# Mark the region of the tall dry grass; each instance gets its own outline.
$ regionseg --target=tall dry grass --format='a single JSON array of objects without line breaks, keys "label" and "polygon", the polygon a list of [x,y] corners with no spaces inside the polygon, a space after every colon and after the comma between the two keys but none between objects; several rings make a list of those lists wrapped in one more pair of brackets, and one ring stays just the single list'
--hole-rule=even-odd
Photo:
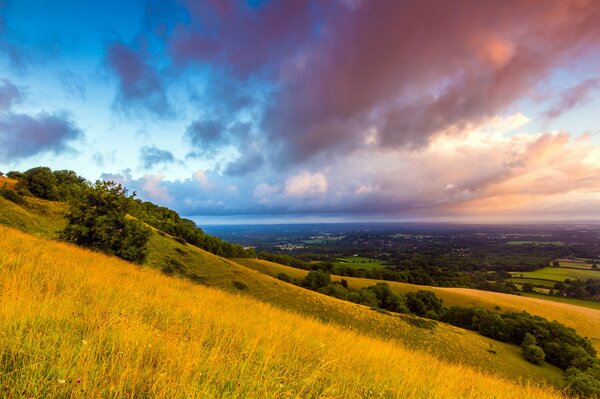
[{"label": "tall dry grass", "polygon": [[429,355],[407,350],[397,344],[367,337],[283,311],[249,298],[199,286],[131,265],[125,262],[63,244],[40,239],[0,226],[0,397],[149,397],[207,397],[261,398],[323,397],[420,398],[555,398],[561,395],[551,388],[521,385],[459,365],[449,365]]}]

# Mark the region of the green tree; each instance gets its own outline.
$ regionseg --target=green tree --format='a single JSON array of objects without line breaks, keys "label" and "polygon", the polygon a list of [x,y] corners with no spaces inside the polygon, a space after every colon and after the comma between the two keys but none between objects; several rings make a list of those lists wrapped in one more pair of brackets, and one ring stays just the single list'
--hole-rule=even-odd
[{"label": "green tree", "polygon": [[534,286],[529,283],[525,283],[524,285],[523,283],[522,290],[523,292],[530,293],[534,291]]},{"label": "green tree", "polygon": [[57,187],[57,181],[56,177],[48,167],[37,167],[28,170],[23,175],[22,184],[24,184],[31,194],[39,198],[50,200],[58,200],[56,185]]},{"label": "green tree", "polygon": [[136,220],[127,217],[127,207],[132,196],[127,196],[127,190],[120,185],[113,182],[98,181],[89,188],[78,198],[73,201],[71,209],[66,215],[67,225],[61,233],[61,238],[81,246],[102,251],[133,262],[141,263],[145,260],[147,252],[146,248],[150,235],[150,230]]},{"label": "green tree", "polygon": [[322,287],[328,286],[331,282],[331,278],[329,274],[324,272],[321,270],[313,270],[308,273],[305,277],[303,285],[308,288],[313,290],[317,290]]},{"label": "green tree", "polygon": [[410,312],[419,316],[437,319],[443,312],[443,301],[437,297],[433,291],[420,290],[416,292],[410,292],[406,294],[406,305]]}]

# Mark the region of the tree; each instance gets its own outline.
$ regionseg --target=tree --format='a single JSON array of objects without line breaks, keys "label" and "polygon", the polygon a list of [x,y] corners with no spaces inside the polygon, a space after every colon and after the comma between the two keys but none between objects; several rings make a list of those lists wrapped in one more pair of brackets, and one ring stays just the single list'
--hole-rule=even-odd
[{"label": "tree", "polygon": [[552,265],[555,267],[560,267],[560,262],[555,260],[555,261],[552,262]]},{"label": "tree", "polygon": [[28,170],[23,175],[23,181],[20,183],[24,184],[31,194],[39,198],[50,200],[57,200],[57,189],[56,191],[57,181],[56,177],[48,167],[37,167]]},{"label": "tree", "polygon": [[543,364],[545,358],[545,354],[542,348],[536,345],[527,345],[523,350],[523,357],[528,361],[534,364],[539,365]]},{"label": "tree", "polygon": [[142,263],[146,256],[146,246],[150,236],[150,230],[138,221],[127,217],[127,205],[132,197],[127,197],[127,190],[120,185],[113,182],[99,181],[89,188],[78,198],[73,201],[70,212],[66,215],[67,225],[61,233],[61,238],[81,246],[102,251],[122,258],[126,260]]},{"label": "tree", "polygon": [[525,283],[524,285],[523,283],[522,290],[523,292],[530,293],[534,291],[534,286],[529,283]]},{"label": "tree", "polygon": [[322,287],[329,285],[331,282],[331,278],[329,274],[324,272],[320,270],[314,270],[309,272],[306,276],[304,280],[304,286],[312,290],[317,290]]},{"label": "tree", "polygon": [[593,263],[591,267],[592,269],[597,270],[598,270],[598,265],[597,263]]},{"label": "tree", "polygon": [[436,297],[435,293],[431,291],[420,290],[416,292],[410,292],[406,294],[406,305],[411,312],[419,316],[425,316],[436,319],[443,314],[443,301]]}]

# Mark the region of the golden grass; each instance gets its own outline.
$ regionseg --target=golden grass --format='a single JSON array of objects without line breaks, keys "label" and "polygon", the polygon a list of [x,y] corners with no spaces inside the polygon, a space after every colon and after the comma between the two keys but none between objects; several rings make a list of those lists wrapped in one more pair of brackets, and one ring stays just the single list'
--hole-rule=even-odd
[{"label": "golden grass", "polygon": [[557,398],[561,394],[551,388],[518,384],[459,365],[452,365],[425,354],[409,351],[396,343],[371,338],[281,310],[255,300],[163,276],[154,271],[140,268],[119,260],[59,243],[38,239],[11,229],[0,227],[0,379],[4,397],[198,397],[269,398],[318,397],[339,398],[368,397]]},{"label": "golden grass", "polygon": [[[582,335],[590,338],[596,349],[600,351],[600,310],[564,303],[555,302],[541,299],[463,288],[448,288],[421,286],[403,283],[386,281],[394,291],[402,293],[424,289],[434,291],[439,298],[443,299],[446,306],[454,305],[461,306],[477,306],[489,309],[494,309],[498,306],[503,311],[525,311],[551,320],[555,320],[575,329]],[[237,262],[258,271],[274,276],[278,273],[284,272],[296,278],[300,278],[306,275],[306,271],[289,267],[271,262],[255,259],[238,259]],[[378,280],[359,278],[332,276],[334,281],[344,278],[352,288],[360,288],[376,284]]]}]

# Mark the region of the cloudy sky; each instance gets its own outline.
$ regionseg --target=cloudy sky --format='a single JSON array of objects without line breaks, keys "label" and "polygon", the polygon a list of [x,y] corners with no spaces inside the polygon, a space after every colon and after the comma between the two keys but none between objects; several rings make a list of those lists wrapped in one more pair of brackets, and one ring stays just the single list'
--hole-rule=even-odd
[{"label": "cloudy sky", "polygon": [[0,171],[23,170],[42,164],[55,169],[72,169],[91,180],[102,178],[121,181],[140,197],[170,207],[202,223],[241,221],[463,220],[470,221],[600,219],[600,2],[591,0],[526,1],[279,0],[127,0],[0,0]]}]

